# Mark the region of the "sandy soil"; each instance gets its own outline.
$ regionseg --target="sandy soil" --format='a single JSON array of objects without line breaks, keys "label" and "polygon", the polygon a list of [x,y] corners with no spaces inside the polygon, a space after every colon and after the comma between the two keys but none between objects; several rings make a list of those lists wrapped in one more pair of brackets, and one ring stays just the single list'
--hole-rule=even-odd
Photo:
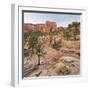
[{"label": "sandy soil", "polygon": [[47,54],[43,56],[45,57],[41,57],[40,63],[42,64],[38,65],[37,66],[38,58],[36,55],[31,56],[33,57],[28,56],[24,58],[24,77],[32,77],[47,76],[55,76],[70,75],[79,75],[80,73],[80,41],[63,41],[62,46],[59,50],[56,50],[50,47],[44,49],[44,50]]}]

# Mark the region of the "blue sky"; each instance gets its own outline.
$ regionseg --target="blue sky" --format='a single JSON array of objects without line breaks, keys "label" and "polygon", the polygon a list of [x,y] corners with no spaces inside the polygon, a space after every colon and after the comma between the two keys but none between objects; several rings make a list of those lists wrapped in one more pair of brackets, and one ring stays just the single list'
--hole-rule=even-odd
[{"label": "blue sky", "polygon": [[40,23],[45,23],[47,21],[52,21],[57,23],[57,26],[62,26],[66,27],[68,24],[73,22],[74,21],[80,21],[80,15],[72,14],[59,14],[45,13],[37,13],[31,12],[33,13],[29,12],[25,12],[24,15],[24,23],[31,23],[35,24]]}]

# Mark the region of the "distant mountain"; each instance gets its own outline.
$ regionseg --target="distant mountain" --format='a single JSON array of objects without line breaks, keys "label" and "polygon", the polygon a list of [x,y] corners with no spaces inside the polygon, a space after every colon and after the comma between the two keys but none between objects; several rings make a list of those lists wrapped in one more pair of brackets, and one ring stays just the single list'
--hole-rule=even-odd
[{"label": "distant mountain", "polygon": [[29,32],[33,31],[36,32],[34,31],[47,32],[51,32],[59,30],[60,30],[64,27],[59,26],[61,27],[57,27],[57,26],[56,22],[46,21],[44,25],[44,23],[39,24],[25,23],[24,24],[24,31]]}]

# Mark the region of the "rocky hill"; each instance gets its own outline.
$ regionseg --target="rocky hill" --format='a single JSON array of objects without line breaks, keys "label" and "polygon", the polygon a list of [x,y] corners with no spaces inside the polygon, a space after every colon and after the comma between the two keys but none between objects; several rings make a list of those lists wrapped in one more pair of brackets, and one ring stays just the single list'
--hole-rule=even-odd
[{"label": "rocky hill", "polygon": [[62,28],[60,25],[58,28],[56,22],[46,21],[46,23],[37,24],[27,23],[24,24],[24,30],[29,32],[32,31],[36,31],[45,32],[49,32],[59,30],[63,29]]},{"label": "rocky hill", "polygon": [[47,21],[45,24],[24,24],[24,77],[26,78],[31,77],[48,76],[57,76],[74,75],[80,75],[80,23],[78,22],[73,22],[66,27],[67,28],[57,27],[57,24],[54,22]]}]

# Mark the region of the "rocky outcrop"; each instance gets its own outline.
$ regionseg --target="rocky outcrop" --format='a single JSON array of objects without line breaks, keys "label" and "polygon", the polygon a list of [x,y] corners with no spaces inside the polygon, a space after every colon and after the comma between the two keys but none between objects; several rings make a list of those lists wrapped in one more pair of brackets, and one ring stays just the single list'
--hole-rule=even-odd
[{"label": "rocky outcrop", "polygon": [[25,23],[24,26],[24,31],[34,31],[47,32],[53,32],[54,31],[63,29],[63,28],[59,26],[58,28],[56,22],[48,21],[47,20],[45,24],[43,23],[39,24]]},{"label": "rocky outcrop", "polygon": [[46,59],[55,61],[59,59],[63,54],[60,52],[54,49],[50,48],[46,49],[45,51],[47,54],[45,56]]}]

